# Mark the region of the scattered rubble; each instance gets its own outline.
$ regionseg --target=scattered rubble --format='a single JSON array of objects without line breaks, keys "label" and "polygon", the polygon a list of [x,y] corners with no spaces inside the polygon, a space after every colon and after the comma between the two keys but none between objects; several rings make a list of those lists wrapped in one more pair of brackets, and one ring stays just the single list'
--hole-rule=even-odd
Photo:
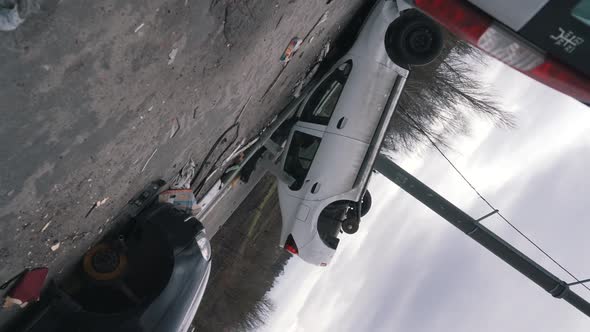
[{"label": "scattered rubble", "polygon": [[60,242],[58,242],[56,243],[50,247],[51,251],[55,252],[55,251],[59,249],[60,245]]},{"label": "scattered rubble", "polygon": [[172,120],[172,126],[170,131],[169,138],[172,138],[177,134],[180,129],[180,123],[177,117]]},{"label": "scattered rubble", "polygon": [[196,215],[197,215],[207,208],[217,197],[221,192],[222,187],[223,189],[223,184],[221,180],[217,180],[212,187],[203,197],[198,203],[195,208],[195,211]]},{"label": "scattered rubble", "polygon": [[168,203],[172,204],[176,207],[194,215],[197,213],[197,203],[194,195],[191,189],[170,189],[172,190],[167,190],[159,194],[158,201],[162,203]]},{"label": "scattered rubble", "polygon": [[145,170],[147,166],[156,153],[158,149],[156,148],[145,163],[140,172],[141,173]]},{"label": "scattered rubble", "polygon": [[168,65],[174,64],[173,63],[174,61],[178,52],[178,48],[175,48],[169,53],[168,58]]},{"label": "scattered rubble", "polygon": [[102,200],[95,202],[89,210],[85,216],[85,218],[87,218],[95,208],[100,207],[100,206],[105,204],[108,201],[109,197],[107,197]]},{"label": "scattered rubble", "polygon": [[174,178],[172,182],[171,189],[190,189],[190,185],[192,181],[195,176],[196,170],[196,163],[191,158],[182,168],[178,174]]},{"label": "scattered rubble", "polygon": [[134,33],[138,33],[144,26],[146,24],[142,23],[134,30]]},{"label": "scattered rubble", "polygon": [[53,220],[49,220],[41,230],[41,232],[43,232],[48,228],[52,221]]},{"label": "scattered rubble", "polygon": [[105,204],[109,199],[109,197],[107,197],[102,200],[96,202],[96,207],[100,207],[100,206]]},{"label": "scattered rubble", "polygon": [[168,65],[172,65],[174,63],[175,59],[180,51],[186,46],[186,42],[187,40],[186,36],[183,36],[177,40],[172,46],[173,47],[171,51],[168,56]]},{"label": "scattered rubble", "polygon": [[303,41],[301,38],[297,37],[293,37],[289,43],[287,47],[283,53],[280,58],[281,63],[285,66],[286,66],[288,62],[289,62],[300,47]]}]

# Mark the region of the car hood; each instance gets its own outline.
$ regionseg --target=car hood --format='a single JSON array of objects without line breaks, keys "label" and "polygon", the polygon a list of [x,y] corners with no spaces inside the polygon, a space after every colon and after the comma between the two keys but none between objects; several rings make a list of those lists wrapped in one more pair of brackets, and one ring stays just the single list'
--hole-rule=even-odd
[{"label": "car hood", "polygon": [[203,258],[197,245],[196,244],[188,247],[175,256],[175,266],[168,284],[155,300],[148,306],[141,316],[139,322],[141,327],[146,331],[186,331],[193,319],[203,296],[209,278],[211,267],[211,262],[207,261]]}]

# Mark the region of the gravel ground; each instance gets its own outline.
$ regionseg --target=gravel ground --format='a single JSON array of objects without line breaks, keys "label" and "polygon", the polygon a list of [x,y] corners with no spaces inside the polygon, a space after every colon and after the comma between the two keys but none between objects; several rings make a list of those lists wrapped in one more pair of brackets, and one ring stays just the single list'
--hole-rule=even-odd
[{"label": "gravel ground", "polygon": [[[287,101],[295,83],[319,52],[324,42],[333,37],[362,1],[356,0],[334,2],[303,0],[275,1],[187,0],[165,1],[161,0],[95,1],[47,0],[41,2],[15,31],[0,33],[0,98],[2,105],[0,116],[0,235],[0,280],[6,279],[28,266],[48,266],[53,276],[78,258],[108,228],[113,217],[135,193],[150,181],[159,178],[170,179],[191,156],[198,164],[222,132],[237,121],[240,139],[252,137]],[[307,36],[302,47],[284,70],[278,59],[291,38]],[[329,19],[312,29],[327,10]],[[105,202],[86,217],[89,210],[98,201]],[[58,250],[50,250],[58,242]]]}]

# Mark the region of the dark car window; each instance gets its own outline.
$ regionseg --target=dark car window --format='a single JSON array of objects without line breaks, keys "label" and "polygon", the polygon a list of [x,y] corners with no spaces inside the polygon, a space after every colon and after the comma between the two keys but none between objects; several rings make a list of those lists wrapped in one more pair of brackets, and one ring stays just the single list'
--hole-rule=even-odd
[{"label": "dark car window", "polygon": [[296,180],[290,187],[291,190],[299,190],[302,186],[311,166],[312,162],[321,142],[321,138],[301,132],[296,131],[293,136],[286,158],[284,170],[286,172]]},{"label": "dark car window", "polygon": [[341,94],[351,69],[352,64],[349,62],[344,64],[338,69],[320,85],[310,98],[303,110],[301,117],[301,121],[324,125],[328,124]]}]

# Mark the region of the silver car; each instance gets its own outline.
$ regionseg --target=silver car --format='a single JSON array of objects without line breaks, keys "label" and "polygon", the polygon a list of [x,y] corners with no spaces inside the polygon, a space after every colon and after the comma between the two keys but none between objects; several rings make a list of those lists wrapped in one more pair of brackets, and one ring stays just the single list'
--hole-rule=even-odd
[{"label": "silver car", "polygon": [[372,199],[366,189],[375,159],[411,67],[429,63],[439,54],[442,46],[442,36],[438,26],[420,13],[393,0],[379,0],[375,4],[361,28],[353,45],[303,96],[281,158],[278,190],[283,223],[280,243],[285,249],[312,264],[324,266],[329,263],[338,246],[340,230],[351,234],[357,231],[361,217],[368,212]]}]

